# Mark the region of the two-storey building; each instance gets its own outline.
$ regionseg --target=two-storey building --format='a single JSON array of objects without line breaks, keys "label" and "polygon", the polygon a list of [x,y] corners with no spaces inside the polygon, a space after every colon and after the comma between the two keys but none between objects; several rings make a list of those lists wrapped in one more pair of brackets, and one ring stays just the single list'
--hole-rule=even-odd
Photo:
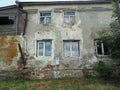
[{"label": "two-storey building", "polygon": [[[19,41],[20,45],[21,43],[22,50],[25,54],[25,55],[27,62],[26,67],[31,67],[35,69],[37,71],[50,70],[52,71],[48,74],[52,73],[51,75],[56,76],[56,73],[60,74],[57,76],[64,76],[71,75],[71,72],[77,75],[77,72],[84,67],[88,67],[95,62],[102,59],[103,60],[108,60],[108,56],[109,50],[108,50],[106,45],[102,42],[98,42],[99,36],[99,31],[105,30],[109,30],[110,28],[109,24],[111,23],[111,15],[112,11],[111,0],[98,0],[84,1],[80,0],[78,1],[65,1],[43,2],[17,2],[18,9],[19,8],[20,8],[28,14],[27,21],[27,25],[24,26],[26,26],[24,35],[21,35],[21,39]],[[44,77],[44,74],[40,72],[38,76],[40,77]],[[8,17],[9,20],[12,20],[16,17]],[[17,57],[19,58],[20,57],[19,52],[16,53],[18,53]],[[9,23],[11,24],[14,22],[10,21]],[[59,73],[55,71],[59,69]],[[83,73],[79,73],[79,75],[81,74]],[[1,16],[0,19],[2,19]],[[64,71],[67,70],[69,71]]]}]

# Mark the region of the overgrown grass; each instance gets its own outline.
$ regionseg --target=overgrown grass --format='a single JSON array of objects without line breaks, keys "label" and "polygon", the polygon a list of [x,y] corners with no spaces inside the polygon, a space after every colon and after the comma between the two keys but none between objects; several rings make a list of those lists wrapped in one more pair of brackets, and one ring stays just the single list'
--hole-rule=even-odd
[{"label": "overgrown grass", "polygon": [[0,81],[0,90],[120,90],[120,79],[119,79],[103,80],[99,78],[100,79],[96,78],[65,78],[61,79],[56,79],[40,80],[8,80]]}]

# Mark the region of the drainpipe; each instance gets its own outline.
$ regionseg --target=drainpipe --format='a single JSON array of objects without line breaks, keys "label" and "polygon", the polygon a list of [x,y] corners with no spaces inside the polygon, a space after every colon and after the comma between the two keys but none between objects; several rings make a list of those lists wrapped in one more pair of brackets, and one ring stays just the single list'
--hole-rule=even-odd
[{"label": "drainpipe", "polygon": [[119,24],[120,26],[120,11],[119,4],[119,0],[112,0],[115,2],[117,14]]},{"label": "drainpipe", "polygon": [[27,22],[28,15],[26,11],[25,16],[25,21],[23,34],[24,36],[26,32]]},{"label": "drainpipe", "polygon": [[23,37],[25,35],[26,31],[27,24],[28,14],[27,12],[23,10],[23,6],[19,5],[19,0],[16,0],[16,4],[17,8],[18,9],[25,14],[24,24],[23,33]]}]

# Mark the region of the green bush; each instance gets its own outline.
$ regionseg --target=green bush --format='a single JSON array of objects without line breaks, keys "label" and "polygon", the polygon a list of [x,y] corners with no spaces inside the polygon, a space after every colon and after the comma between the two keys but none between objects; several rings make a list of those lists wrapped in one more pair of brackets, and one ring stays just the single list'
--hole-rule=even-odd
[{"label": "green bush", "polygon": [[93,66],[93,67],[99,74],[102,78],[107,79],[111,77],[112,73],[112,68],[104,63],[103,61],[100,61],[96,62]]}]

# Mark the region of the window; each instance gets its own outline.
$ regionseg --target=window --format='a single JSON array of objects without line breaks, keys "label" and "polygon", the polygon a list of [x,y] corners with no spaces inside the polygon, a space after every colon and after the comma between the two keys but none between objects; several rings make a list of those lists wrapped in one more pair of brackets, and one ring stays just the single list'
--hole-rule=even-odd
[{"label": "window", "polygon": [[41,57],[44,56],[51,56],[52,48],[52,41],[50,40],[38,40],[37,43],[37,54],[38,58],[40,55]]},{"label": "window", "polygon": [[98,40],[97,42],[96,40],[96,51],[97,55],[109,55],[109,51],[106,43]]},{"label": "window", "polygon": [[65,23],[69,23],[74,24],[75,22],[75,12],[64,12],[64,21]]},{"label": "window", "polygon": [[78,40],[72,41],[66,41],[68,40],[64,41],[64,53],[65,57],[75,57],[79,56],[79,41]]},{"label": "window", "polygon": [[40,15],[40,24],[50,24],[51,22],[51,12],[41,12]]},{"label": "window", "polygon": [[15,20],[15,16],[0,16],[0,25],[13,25]]}]

